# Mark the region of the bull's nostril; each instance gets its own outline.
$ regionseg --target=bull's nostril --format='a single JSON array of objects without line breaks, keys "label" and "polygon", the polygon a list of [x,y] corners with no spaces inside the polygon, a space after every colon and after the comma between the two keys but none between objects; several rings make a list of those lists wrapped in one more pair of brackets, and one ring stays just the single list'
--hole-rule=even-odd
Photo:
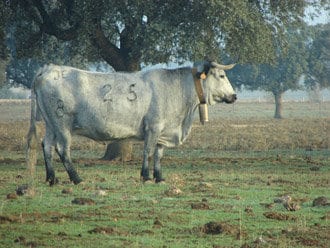
[{"label": "bull's nostril", "polygon": [[233,99],[236,100],[237,100],[237,95],[235,94],[233,94]]}]

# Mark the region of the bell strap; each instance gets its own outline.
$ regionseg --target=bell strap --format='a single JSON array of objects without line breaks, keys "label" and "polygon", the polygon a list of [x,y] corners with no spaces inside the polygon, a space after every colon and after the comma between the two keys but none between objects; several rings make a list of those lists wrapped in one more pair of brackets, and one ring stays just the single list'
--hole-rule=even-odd
[{"label": "bell strap", "polygon": [[[205,104],[206,102],[202,86],[202,80],[199,76],[198,78],[197,68],[192,68],[192,72],[193,78],[194,79],[195,89],[199,99],[199,101],[201,104]],[[201,74],[204,75],[205,77],[205,74]]]}]

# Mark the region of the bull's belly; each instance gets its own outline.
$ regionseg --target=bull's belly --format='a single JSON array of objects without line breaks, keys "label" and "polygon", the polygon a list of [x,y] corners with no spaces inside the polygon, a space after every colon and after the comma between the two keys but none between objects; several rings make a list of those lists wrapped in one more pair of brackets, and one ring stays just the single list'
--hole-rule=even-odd
[{"label": "bull's belly", "polygon": [[158,141],[158,144],[162,145],[166,147],[174,147],[182,144],[182,141],[177,137],[171,137],[161,136]]},{"label": "bull's belly", "polygon": [[167,147],[172,147],[180,145],[182,145],[190,134],[192,125],[192,120],[191,116],[185,116],[190,118],[184,120],[184,121],[168,123],[168,124],[164,126],[168,127],[164,129],[159,139],[158,143],[163,145]]},{"label": "bull's belly", "polygon": [[167,132],[162,134],[159,138],[158,143],[167,147],[174,147],[180,145],[182,145],[185,140],[186,139],[188,134],[185,134],[181,129],[177,129],[175,130],[171,130],[174,132]]},{"label": "bull's belly", "polygon": [[83,136],[92,139],[96,141],[107,141],[125,139],[130,139],[143,140],[141,132],[138,128],[134,128],[129,126],[121,125],[112,125],[109,127],[104,127],[96,126],[98,127],[89,126],[84,126],[77,125],[72,128],[73,134]]}]

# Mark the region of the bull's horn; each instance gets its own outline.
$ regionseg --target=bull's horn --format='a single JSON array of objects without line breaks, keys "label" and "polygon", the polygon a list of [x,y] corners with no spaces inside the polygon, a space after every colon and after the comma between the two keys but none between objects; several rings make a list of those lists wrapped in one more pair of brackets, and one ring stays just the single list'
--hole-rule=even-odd
[{"label": "bull's horn", "polygon": [[231,69],[236,65],[234,64],[226,65],[222,65],[215,62],[211,62],[212,67],[215,67],[223,70],[227,70]]}]

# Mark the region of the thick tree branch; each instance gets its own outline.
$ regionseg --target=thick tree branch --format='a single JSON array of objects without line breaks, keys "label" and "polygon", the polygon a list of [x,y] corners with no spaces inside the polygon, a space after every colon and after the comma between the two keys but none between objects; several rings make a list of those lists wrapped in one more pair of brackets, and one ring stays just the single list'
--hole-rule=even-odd
[{"label": "thick tree branch", "polygon": [[31,45],[40,44],[41,39],[42,35],[42,32],[40,31],[35,33],[34,33],[30,35],[26,42],[25,41],[22,45],[22,48],[20,48],[24,51],[25,50],[26,52],[30,52],[31,48]]},{"label": "thick tree branch", "polygon": [[71,27],[67,29],[62,29],[56,26],[51,19],[51,18],[45,9],[41,0],[31,0],[31,4],[37,8],[43,21],[41,25],[39,26],[42,31],[43,32],[47,33],[47,34],[56,36],[58,39],[66,41],[72,40],[76,38],[77,38],[78,34],[79,25],[79,21],[76,21],[74,25]]},{"label": "thick tree branch", "polygon": [[93,24],[93,29],[92,38],[97,47],[100,51],[100,56],[108,63],[117,71],[123,71],[127,70],[126,65],[122,56],[121,57],[121,53],[120,49],[110,42],[103,32],[100,19],[96,18],[92,20]]}]

